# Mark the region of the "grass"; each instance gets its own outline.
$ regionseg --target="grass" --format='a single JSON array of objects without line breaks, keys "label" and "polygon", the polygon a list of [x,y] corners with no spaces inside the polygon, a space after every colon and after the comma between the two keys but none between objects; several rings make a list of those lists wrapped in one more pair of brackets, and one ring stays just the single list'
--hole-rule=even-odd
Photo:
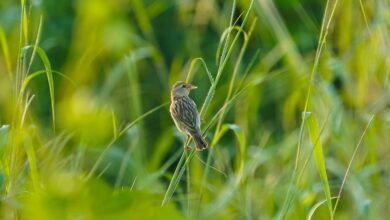
[{"label": "grass", "polygon": [[[388,148],[389,143],[388,90],[390,66],[389,51],[389,5],[385,0],[357,2],[351,0],[341,1],[280,3],[267,0],[249,1],[197,1],[192,3],[183,1],[108,1],[58,2],[58,6],[68,10],[59,16],[49,2],[18,1],[0,3],[0,11],[18,11],[2,15],[0,22],[0,179],[1,198],[0,213],[2,219],[229,219],[380,219],[388,213]],[[191,95],[198,105],[202,123],[202,134],[209,144],[207,152],[183,151],[184,138],[174,127],[168,112],[170,85],[178,80],[185,80],[199,86]],[[63,34],[54,28],[62,23]]]}]

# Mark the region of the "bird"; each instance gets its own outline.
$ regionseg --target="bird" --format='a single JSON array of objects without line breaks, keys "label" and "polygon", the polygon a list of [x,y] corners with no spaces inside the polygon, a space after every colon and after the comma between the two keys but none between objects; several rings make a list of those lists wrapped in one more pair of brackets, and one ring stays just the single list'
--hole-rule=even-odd
[{"label": "bird", "polygon": [[[190,91],[197,88],[197,87],[189,83],[186,83],[182,81],[177,81],[173,86],[171,92],[171,99],[170,110],[171,116],[175,124],[179,131],[186,134],[186,139],[185,143],[187,144],[190,137],[194,140],[196,146],[196,150],[201,151],[207,149],[208,145],[206,141],[202,137],[200,129],[201,124],[199,114],[195,103],[189,96]],[[187,150],[191,150],[191,148],[186,145],[185,148]]]}]

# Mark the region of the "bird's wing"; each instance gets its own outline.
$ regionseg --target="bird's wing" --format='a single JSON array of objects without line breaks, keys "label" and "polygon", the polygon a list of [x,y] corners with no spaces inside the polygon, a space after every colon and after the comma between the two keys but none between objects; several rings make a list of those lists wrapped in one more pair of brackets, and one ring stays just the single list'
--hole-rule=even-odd
[{"label": "bird's wing", "polygon": [[197,107],[194,101],[188,97],[183,97],[182,99],[178,100],[176,107],[177,116],[178,118],[189,132],[193,133],[199,130],[200,124],[199,116],[197,111]]}]

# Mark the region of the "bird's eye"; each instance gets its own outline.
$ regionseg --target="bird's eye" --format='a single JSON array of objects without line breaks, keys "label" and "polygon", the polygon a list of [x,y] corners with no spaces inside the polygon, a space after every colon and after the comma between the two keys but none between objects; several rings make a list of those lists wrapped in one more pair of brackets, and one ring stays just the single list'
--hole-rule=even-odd
[{"label": "bird's eye", "polygon": [[180,87],[185,88],[187,86],[184,84]]}]

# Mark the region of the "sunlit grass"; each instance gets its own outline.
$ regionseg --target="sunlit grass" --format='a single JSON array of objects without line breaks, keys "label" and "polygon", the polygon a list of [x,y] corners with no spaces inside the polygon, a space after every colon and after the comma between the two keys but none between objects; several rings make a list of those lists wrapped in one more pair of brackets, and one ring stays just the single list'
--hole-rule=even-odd
[{"label": "sunlit grass", "polygon": [[[69,7],[60,17],[52,16],[57,12],[45,1],[24,0],[16,3],[9,1],[0,4],[4,20],[0,20],[0,184],[2,199],[0,214],[2,219],[303,219],[380,219],[387,215],[389,201],[389,169],[386,162],[389,158],[389,79],[390,67],[389,46],[390,4],[386,1],[341,1],[280,3],[269,0],[245,1],[124,1],[77,1],[73,4],[58,2]],[[175,128],[168,111],[170,87],[177,79],[195,83],[200,88],[191,93],[198,106],[202,122],[202,134],[209,143],[209,150],[184,152],[184,138]],[[69,32],[70,39],[49,31],[59,23]],[[59,54],[58,47],[67,48]]]}]

